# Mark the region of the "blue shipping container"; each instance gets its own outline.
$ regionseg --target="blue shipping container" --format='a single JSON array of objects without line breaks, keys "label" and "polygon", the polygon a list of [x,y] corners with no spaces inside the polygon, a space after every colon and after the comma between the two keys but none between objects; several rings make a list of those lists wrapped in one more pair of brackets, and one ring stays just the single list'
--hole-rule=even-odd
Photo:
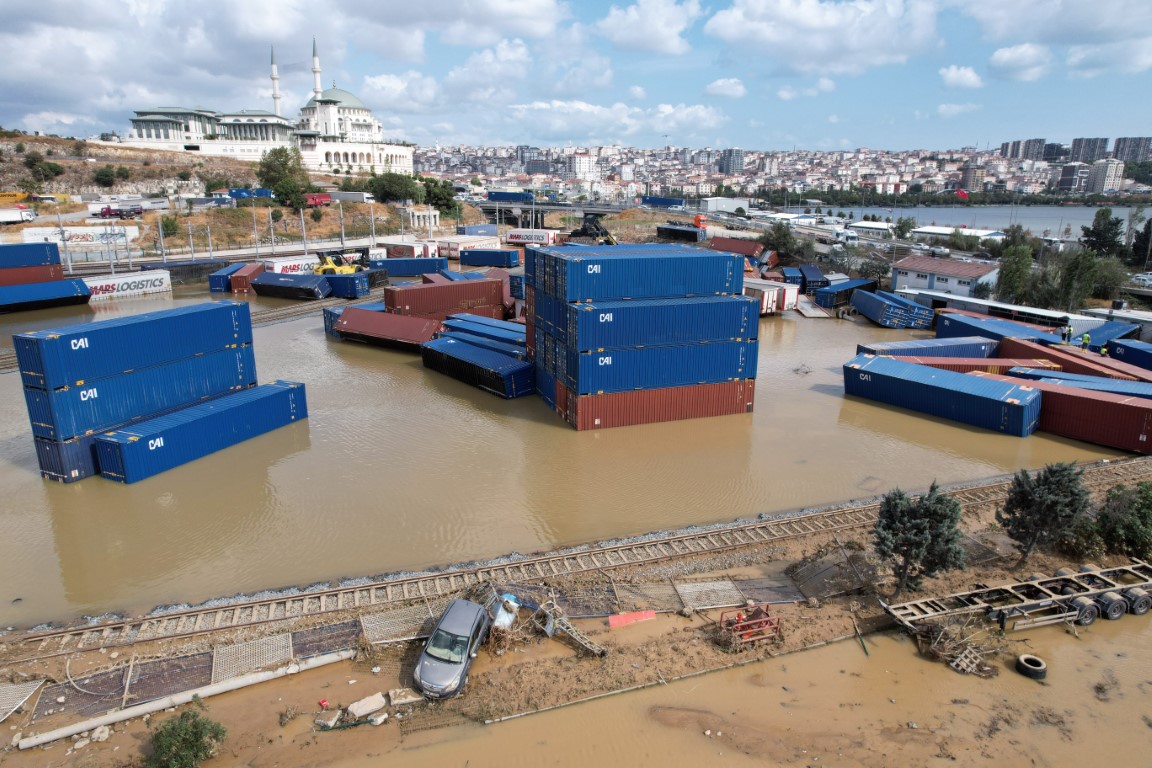
[{"label": "blue shipping container", "polygon": [[7,286],[0,286],[0,313],[23,311],[44,308],[88,303],[91,297],[90,289],[83,279],[69,279],[65,280]]},{"label": "blue shipping container", "polygon": [[230,292],[230,276],[245,266],[243,263],[238,263],[227,266],[209,275],[208,282],[210,292]]},{"label": "blue shipping container", "polygon": [[1114,379],[1090,375],[1023,367],[1014,367],[1009,370],[1007,375],[1020,378],[1061,384],[1091,390],[1152,399],[1152,383]]},{"label": "blue shipping container", "polygon": [[538,358],[535,363],[534,373],[535,377],[535,386],[536,392],[541,398],[550,408],[555,409],[556,405],[556,380],[554,376],[546,370],[542,362]]},{"label": "blue shipping container", "polygon": [[252,386],[257,380],[252,345],[187,358],[127,373],[78,386],[52,390],[24,387],[24,394],[34,435],[54,440],[65,440],[94,431],[104,430],[146,414],[160,412],[196,403],[205,398]]},{"label": "blue shipping container", "polygon": [[549,247],[536,250],[537,289],[564,302],[614,299],[666,298],[697,295],[738,294],[743,293],[743,257],[735,254],[686,247],[652,245],[623,247],[600,247],[573,249]]},{"label": "blue shipping container", "polygon": [[845,393],[995,431],[1022,437],[1029,435],[1036,429],[1040,413],[1041,393],[1023,383],[1011,384],[915,364],[889,357],[858,355],[843,367]]},{"label": "blue shipping container", "polygon": [[125,483],[133,483],[308,417],[305,386],[297,382],[276,381],[141,423],[129,428],[97,436],[98,461],[102,476]]},{"label": "blue shipping container", "polygon": [[460,262],[462,266],[484,266],[509,268],[519,266],[519,251],[512,249],[461,249],[460,254]]},{"label": "blue shipping container", "polygon": [[369,273],[365,272],[341,275],[323,275],[329,285],[333,296],[350,299],[361,298],[368,295],[371,289]]},{"label": "blue shipping container", "polygon": [[511,274],[509,280],[510,293],[513,299],[525,300],[525,274]]},{"label": "blue shipping container", "polygon": [[755,378],[757,366],[758,341],[737,341],[684,345],[618,349],[594,352],[581,352],[565,349],[557,355],[557,378],[578,395],[714,383]]},{"label": "blue shipping container", "polygon": [[460,330],[452,330],[438,334],[438,338],[449,338],[512,357],[519,360],[527,360],[526,346],[496,340],[487,336],[483,336]]},{"label": "blue shipping container", "polygon": [[905,328],[929,328],[930,321],[918,318],[911,314],[905,306],[887,299],[877,293],[859,292],[853,292],[851,299],[851,304],[862,315],[883,327],[900,329]]},{"label": "blue shipping container", "polygon": [[901,341],[863,343],[857,345],[857,354],[899,356],[984,358],[993,357],[999,345],[998,341],[978,336],[926,339],[913,339]]},{"label": "blue shipping container", "polygon": [[[1139,327],[1130,323],[1119,321],[1108,321],[1089,330],[1090,340],[1089,349],[1096,352],[1113,340],[1118,340],[1128,338],[1137,338],[1139,334]],[[1059,329],[1056,329],[1056,335],[1059,335]]]},{"label": "blue shipping container", "polygon": [[[325,333],[334,338],[339,340],[343,339],[342,335],[334,328],[347,306],[338,306],[336,307],[326,307],[323,311],[323,317]],[[383,312],[387,311],[386,305],[382,302],[366,302],[349,306],[360,309]]]},{"label": "blue shipping container", "polygon": [[851,279],[817,289],[813,294],[815,303],[819,306],[826,308],[835,308],[849,303],[854,291],[859,290],[870,292],[874,292],[877,286],[876,281],[867,279]]},{"label": "blue shipping container", "polygon": [[757,300],[743,296],[709,296],[685,298],[595,302],[586,304],[564,304],[561,309],[567,314],[565,343],[571,350],[582,351],[627,347],[687,344],[715,341],[747,340],[758,338],[759,320],[759,305]]},{"label": "blue shipping container", "polygon": [[59,246],[55,243],[20,243],[18,244],[0,244],[0,268],[42,266],[60,264]]},{"label": "blue shipping container", "polygon": [[412,277],[427,274],[433,274],[448,268],[448,257],[406,257],[402,258],[373,259],[369,262],[372,269],[382,269],[386,271],[389,277]]},{"label": "blue shipping container", "polygon": [[1146,342],[1130,339],[1113,339],[1106,344],[1110,357],[1147,369],[1152,370],[1152,344]]},{"label": "blue shipping container", "polygon": [[535,373],[533,363],[449,338],[438,338],[420,345],[424,366],[463,382],[508,399],[531,394],[535,392]]},{"label": "blue shipping container", "polygon": [[193,305],[174,309],[15,335],[13,341],[24,386],[49,389],[87,384],[121,373],[143,369],[200,354],[250,344],[253,340],[249,305],[245,302],[221,301]]},{"label": "blue shipping container", "polygon": [[250,285],[255,293],[262,296],[308,300],[321,299],[331,295],[332,289],[325,276],[313,274],[294,274],[265,272],[251,278]]},{"label": "blue shipping container", "polygon": [[485,236],[498,236],[497,224],[473,224],[471,225],[460,225],[456,227],[456,235]]},{"label": "blue shipping container", "polygon": [[465,332],[485,337],[508,344],[522,346],[526,345],[526,328],[522,324],[517,328],[509,329],[471,321],[464,319],[447,318],[443,324],[448,330]]},{"label": "blue shipping container", "polygon": [[995,318],[978,318],[962,315],[944,313],[938,317],[936,323],[937,338],[952,338],[960,336],[981,336],[999,341],[1004,338],[1014,338],[1032,341],[1047,345],[1060,343],[1059,334],[1046,333],[1012,321]]},{"label": "blue shipping container", "polygon": [[803,277],[804,292],[810,293],[829,285],[829,281],[818,267],[812,264],[802,264],[799,269]]},{"label": "blue shipping container", "polygon": [[507,331],[518,332],[523,334],[525,329],[524,323],[520,323],[504,320],[500,320],[464,312],[465,313],[456,313],[448,315],[446,319],[451,320],[459,320],[489,326]]},{"label": "blue shipping container", "polygon": [[685,198],[678,198],[654,196],[642,196],[641,200],[641,204],[651,207],[663,207],[684,206],[685,202]]}]

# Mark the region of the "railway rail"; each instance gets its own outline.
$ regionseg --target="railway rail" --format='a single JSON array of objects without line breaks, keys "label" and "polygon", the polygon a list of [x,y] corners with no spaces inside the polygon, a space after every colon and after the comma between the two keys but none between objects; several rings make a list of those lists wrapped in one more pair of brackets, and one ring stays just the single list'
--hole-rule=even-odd
[{"label": "railway rail", "polygon": [[[367,583],[214,606],[9,636],[8,643],[27,654],[25,661],[84,650],[190,636],[275,622],[305,619],[339,611],[364,609],[450,595],[482,582],[517,583],[546,581],[591,572],[602,572],[682,558],[707,555],[798,538],[874,526],[880,506],[879,500],[847,503],[817,511],[753,521],[743,521],[686,532],[659,533],[624,542],[608,543],[473,566],[456,566],[440,571],[384,579]],[[1115,484],[1152,481],[1152,460],[1137,458],[1101,462],[1084,466],[1084,482],[1091,492],[1102,492]],[[1010,474],[978,484],[945,489],[969,511],[985,505],[1002,503],[1012,482]]]}]

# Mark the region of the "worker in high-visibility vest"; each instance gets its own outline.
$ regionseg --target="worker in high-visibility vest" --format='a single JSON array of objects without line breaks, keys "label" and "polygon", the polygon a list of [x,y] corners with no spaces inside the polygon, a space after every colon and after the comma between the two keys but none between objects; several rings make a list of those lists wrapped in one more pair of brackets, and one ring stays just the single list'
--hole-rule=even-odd
[{"label": "worker in high-visibility vest", "polygon": [[1091,339],[1089,332],[1085,332],[1081,338],[1081,344],[1082,350],[1088,351]]}]

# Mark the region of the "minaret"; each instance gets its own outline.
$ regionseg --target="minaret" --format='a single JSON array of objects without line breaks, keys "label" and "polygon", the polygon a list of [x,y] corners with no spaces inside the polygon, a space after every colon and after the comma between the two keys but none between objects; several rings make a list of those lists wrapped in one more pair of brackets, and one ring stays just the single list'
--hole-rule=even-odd
[{"label": "minaret", "polygon": [[271,69],[272,91],[272,96],[274,104],[274,113],[277,117],[281,115],[281,95],[279,89],[279,79],[277,66],[275,61],[274,48],[272,48],[271,57]]},{"label": "minaret", "polygon": [[312,70],[314,77],[314,85],[313,92],[314,98],[319,99],[322,94],[321,72],[315,37],[313,43]]}]

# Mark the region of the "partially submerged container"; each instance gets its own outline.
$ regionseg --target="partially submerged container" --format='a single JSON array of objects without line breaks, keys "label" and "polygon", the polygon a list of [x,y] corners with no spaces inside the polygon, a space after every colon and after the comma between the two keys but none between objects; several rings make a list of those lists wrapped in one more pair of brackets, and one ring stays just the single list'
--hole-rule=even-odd
[{"label": "partially submerged container", "polygon": [[197,402],[202,399],[253,386],[257,380],[255,361],[251,344],[186,358],[74,386],[51,390],[25,387],[24,392],[33,434],[53,440],[65,440],[94,431],[105,430],[144,414],[164,411]]},{"label": "partially submerged container", "polygon": [[1090,375],[1048,370],[1022,365],[999,373],[1016,377],[1053,383],[1061,383],[1071,386],[1096,391],[1109,392],[1120,395],[1152,398],[1152,383],[1117,379]]},{"label": "partially submerged container", "polygon": [[1004,374],[1017,367],[1026,366],[1049,373],[1060,371],[1059,365],[1046,360],[1030,360],[978,357],[974,358],[952,357],[924,357],[900,355],[890,355],[895,359],[935,368],[962,373],[977,371],[1000,374]]},{"label": "partially submerged container", "polygon": [[[335,327],[336,323],[343,313],[345,309],[350,308],[345,306],[324,307],[323,314],[325,333],[334,338],[339,339],[343,339]],[[383,302],[364,302],[359,304],[353,305],[356,308],[370,311],[383,312],[388,311]]]},{"label": "partially submerged container", "polygon": [[[446,319],[443,324],[446,329],[452,331],[460,331],[486,337],[508,344],[519,346],[524,346],[526,342],[524,325],[502,322],[500,326],[471,320],[458,315],[454,316]],[[478,318],[478,320],[485,320],[485,318]]]},{"label": "partially submerged container", "polygon": [[757,370],[758,342],[754,341],[725,341],[708,343],[592,351],[557,350],[555,377],[578,395],[639,389],[665,388],[754,378]]},{"label": "partially submerged container", "polygon": [[399,349],[415,351],[422,344],[433,339],[442,328],[440,321],[352,307],[348,307],[334,323],[334,330],[343,339]]},{"label": "partially submerged container", "polygon": [[997,352],[998,342],[987,337],[975,336],[964,337],[925,339],[913,339],[898,341],[875,342],[861,343],[857,345],[857,354],[885,355],[890,356],[904,355],[920,357],[990,357]]},{"label": "partially submerged container", "polygon": [[1106,361],[1094,355],[1079,355],[1066,345],[1045,346],[1031,341],[1012,338],[1006,338],[1000,341],[1000,356],[1016,358],[1045,358],[1061,366],[1062,371],[1127,380],[1140,380],[1139,378],[1107,365]]},{"label": "partially submerged container", "polygon": [[245,266],[243,263],[231,264],[216,271],[209,275],[208,280],[209,292],[229,292],[231,289],[231,276]]},{"label": "partially submerged container", "polygon": [[361,272],[350,274],[335,274],[323,276],[330,288],[332,296],[350,299],[361,298],[370,294],[371,288],[370,272]]},{"label": "partially submerged container", "polygon": [[676,299],[647,299],[628,301],[599,301],[588,303],[562,305],[568,317],[564,341],[568,348],[577,351],[597,350],[626,347],[676,345],[718,341],[758,339],[759,321],[759,304],[748,296],[708,296]]},{"label": "partially submerged container", "polygon": [[440,333],[438,338],[448,338],[467,343],[520,360],[528,360],[526,346],[522,344],[516,344],[497,340],[489,336],[478,335],[469,331],[454,329],[449,329]]},{"label": "partially submerged container", "polygon": [[306,300],[322,299],[332,294],[332,290],[326,276],[314,274],[298,274],[265,272],[253,278],[250,282],[252,291],[261,296]]},{"label": "partially submerged container", "polygon": [[231,275],[230,280],[231,292],[236,293],[248,293],[251,289],[251,281],[265,271],[265,266],[261,263],[245,264],[238,270]]},{"label": "partially submerged container", "polygon": [[535,393],[535,369],[531,362],[513,357],[450,338],[438,338],[420,346],[423,363],[426,367],[476,387],[508,399],[529,395]]},{"label": "partially submerged container", "polygon": [[49,389],[90,384],[110,376],[151,367],[183,358],[253,343],[249,305],[245,302],[220,301],[15,335],[13,342],[24,386]]},{"label": "partially submerged container", "polygon": [[390,257],[386,259],[370,260],[370,266],[374,269],[385,269],[391,278],[400,277],[416,277],[424,274],[437,273],[441,270],[448,268],[448,259],[444,257],[414,257],[394,258]]},{"label": "partially submerged container", "polygon": [[602,394],[578,395],[552,380],[557,393],[550,396],[541,395],[567,422],[578,430],[601,429],[680,420],[751,413],[754,409],[755,381],[749,380]]},{"label": "partially submerged container", "polygon": [[0,268],[34,267],[50,265],[59,265],[61,262],[58,244],[53,242],[45,242],[41,243],[26,243],[0,244]]},{"label": "partially submerged container", "polygon": [[5,313],[88,303],[91,297],[90,289],[82,279],[67,279],[48,282],[5,286],[0,286],[0,313]]},{"label": "partially submerged container", "polygon": [[306,418],[308,414],[304,383],[276,381],[138,424],[130,428],[99,435],[97,439],[98,458],[101,476],[121,482],[133,483]]},{"label": "partially submerged container", "polygon": [[496,248],[498,249],[464,249],[460,251],[460,262],[462,266],[482,266],[510,268],[520,266],[520,251],[516,249]]},{"label": "partially submerged container", "polygon": [[852,279],[831,284],[813,291],[813,299],[817,305],[826,308],[836,308],[850,303],[852,295],[856,291],[875,292],[878,283],[874,280],[860,278],[862,279]]},{"label": "partially submerged container", "polygon": [[1152,371],[1152,343],[1131,339],[1113,339],[1106,344],[1109,355],[1114,359],[1125,362]]},{"label": "partially submerged container", "polygon": [[1039,419],[1041,400],[1039,391],[1020,381],[994,381],[978,378],[976,374],[965,374],[931,368],[889,357],[859,355],[845,364],[843,369],[845,393],[982,428],[1022,437],[1029,435],[1035,430]]},{"label": "partially submerged container", "polygon": [[1028,326],[1008,320],[990,317],[980,318],[950,313],[939,315],[936,322],[937,337],[944,338],[976,335],[996,340],[1011,338],[1035,341],[1047,344],[1059,344],[1060,335],[1037,330]]},{"label": "partially submerged container", "polygon": [[851,297],[850,303],[859,313],[873,322],[884,327],[898,329],[925,329],[929,327],[931,321],[923,318],[902,303],[894,301],[880,294],[861,291],[854,291]]},{"label": "partially submerged container", "polygon": [[0,267],[0,286],[18,285],[56,281],[65,279],[62,266],[58,264],[50,264],[52,265],[12,267]]}]

